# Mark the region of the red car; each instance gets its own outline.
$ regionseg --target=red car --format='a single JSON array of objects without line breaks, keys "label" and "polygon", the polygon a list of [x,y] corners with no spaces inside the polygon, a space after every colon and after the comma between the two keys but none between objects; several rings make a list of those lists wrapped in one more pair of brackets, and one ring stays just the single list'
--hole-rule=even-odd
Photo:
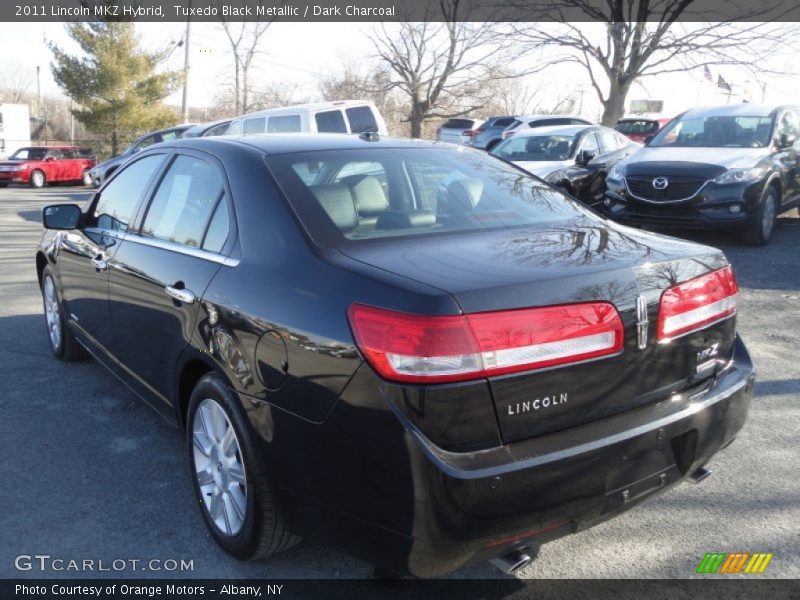
[{"label": "red car", "polygon": [[630,117],[630,118],[621,118],[613,128],[633,141],[640,143],[646,143],[647,139],[655,134],[668,123],[672,120],[669,118]]},{"label": "red car", "polygon": [[35,188],[42,188],[46,183],[61,182],[78,182],[84,185],[91,185],[92,182],[88,172],[97,162],[92,150],[88,148],[71,146],[32,146],[21,148],[14,153],[7,159],[0,162],[0,187],[5,187],[10,183],[18,183],[27,184]]}]

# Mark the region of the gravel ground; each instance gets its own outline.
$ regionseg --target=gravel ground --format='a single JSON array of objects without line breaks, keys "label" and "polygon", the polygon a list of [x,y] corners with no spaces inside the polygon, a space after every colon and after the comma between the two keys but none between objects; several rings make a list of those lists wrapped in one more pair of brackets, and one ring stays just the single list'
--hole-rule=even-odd
[{"label": "gravel ground", "polygon": [[[0,455],[0,473],[5,511],[0,512],[0,577],[78,576],[67,572],[16,571],[13,561],[18,554],[44,554],[67,559],[185,559],[193,561],[193,571],[181,573],[128,569],[114,575],[139,577],[172,575],[181,577],[360,578],[370,576],[370,566],[311,541],[266,563],[240,563],[221,552],[206,533],[195,505],[179,436],[172,428],[94,362],[62,364],[52,358],[47,344],[32,252],[40,234],[39,213],[44,204],[82,200],[88,194],[79,188],[13,189],[0,190],[0,437],[4,451]],[[800,219],[794,210],[780,219],[774,242],[766,248],[745,247],[734,238],[694,233],[691,239],[723,247],[735,267],[741,288],[739,327],[759,370],[756,398],[748,421],[736,442],[711,462],[712,476],[700,485],[683,485],[593,529],[543,546],[541,557],[516,575],[522,578],[690,578],[706,551],[764,551],[776,554],[766,573],[771,577],[800,578],[800,458],[798,454],[800,415],[800,267]],[[506,577],[486,563],[457,571],[453,578]]]}]

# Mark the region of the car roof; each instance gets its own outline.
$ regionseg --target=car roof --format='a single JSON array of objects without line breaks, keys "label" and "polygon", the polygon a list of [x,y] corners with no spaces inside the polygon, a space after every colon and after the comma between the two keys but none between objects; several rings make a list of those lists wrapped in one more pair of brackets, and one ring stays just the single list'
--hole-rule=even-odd
[{"label": "car roof", "polygon": [[353,107],[364,106],[374,107],[374,103],[369,100],[343,100],[339,101],[333,101],[309,103],[260,110],[247,113],[233,117],[233,119],[247,118],[261,116],[279,115],[287,113],[308,112],[313,112],[323,110],[330,110]]},{"label": "car roof", "polygon": [[523,137],[531,137],[545,135],[567,135],[574,136],[579,134],[588,129],[603,129],[598,126],[583,124],[577,125],[558,125],[537,127],[523,130],[515,134],[511,139]]},{"label": "car roof", "polygon": [[426,148],[437,147],[474,152],[479,151],[439,142],[381,136],[376,141],[368,141],[362,136],[350,134],[316,133],[289,133],[283,134],[271,133],[266,134],[184,138],[152,146],[191,147],[201,148],[215,144],[245,145],[258,150],[268,155],[333,150],[342,150],[380,148]]},{"label": "car roof", "polygon": [[570,118],[581,119],[587,121],[589,120],[579,115],[567,114],[529,114],[515,117],[520,120],[525,120],[541,118]]},{"label": "car roof", "polygon": [[742,104],[725,105],[713,107],[706,107],[687,110],[683,116],[705,117],[722,116],[749,116],[762,117],[769,116],[775,111],[781,108],[798,108],[794,107],[775,105],[763,105],[747,103],[740,103]]}]

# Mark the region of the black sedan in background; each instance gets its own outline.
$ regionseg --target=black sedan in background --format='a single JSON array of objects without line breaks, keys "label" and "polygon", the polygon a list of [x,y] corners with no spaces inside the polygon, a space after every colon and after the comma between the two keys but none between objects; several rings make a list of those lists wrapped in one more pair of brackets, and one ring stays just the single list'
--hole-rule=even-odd
[{"label": "black sedan in background", "polygon": [[134,156],[85,206],[51,205],[42,211],[46,230],[35,256],[52,354],[65,361],[90,354],[184,433],[199,510],[216,542],[241,560],[269,556],[306,537],[326,542],[391,572],[440,577],[472,561],[492,559],[508,573],[528,562],[542,543],[603,521],[682,480],[702,478],[707,461],[733,440],[744,423],[752,396],[754,368],[735,327],[737,281],[720,250],[611,224],[553,188],[482,152],[448,145],[353,135],[275,135],[238,138],[200,138],[155,145]]},{"label": "black sedan in background", "polygon": [[745,242],[754,245],[766,245],[772,236],[778,215],[800,205],[800,107],[785,106],[775,107],[741,104],[690,110],[675,118],[643,148],[612,170],[608,177],[604,213],[613,219],[632,224],[658,228],[685,229],[712,229],[739,232]]},{"label": "black sedan in background", "polygon": [[630,140],[615,130],[601,126],[573,125],[562,125],[523,130],[501,143],[491,151],[493,155],[510,162],[556,186],[590,206],[599,208],[603,201],[606,186],[605,181],[608,170],[639,149],[641,145]]}]

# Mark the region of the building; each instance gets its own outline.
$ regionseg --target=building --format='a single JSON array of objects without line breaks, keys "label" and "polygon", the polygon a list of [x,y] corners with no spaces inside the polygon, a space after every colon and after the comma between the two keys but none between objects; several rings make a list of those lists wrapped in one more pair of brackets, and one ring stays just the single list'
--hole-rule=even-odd
[{"label": "building", "polygon": [[18,104],[0,103],[0,158],[3,158],[15,152],[18,148],[30,145],[31,141],[30,136],[30,122],[28,105]]}]

